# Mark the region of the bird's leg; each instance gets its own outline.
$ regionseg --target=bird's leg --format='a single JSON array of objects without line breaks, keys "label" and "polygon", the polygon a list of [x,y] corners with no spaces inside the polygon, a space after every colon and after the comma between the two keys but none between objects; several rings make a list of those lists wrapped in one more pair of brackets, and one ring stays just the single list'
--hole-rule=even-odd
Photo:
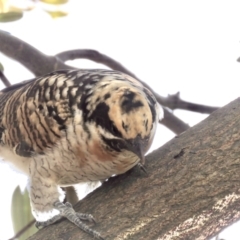
[{"label": "bird's leg", "polygon": [[43,222],[37,221],[36,220],[35,226],[40,229],[40,228],[48,226],[56,222],[62,218],[63,217],[59,214],[57,215],[56,215],[53,217]]},{"label": "bird's leg", "polygon": [[40,222],[35,223],[37,227],[45,227],[49,225],[54,223],[64,217],[66,218],[84,231],[88,233],[96,239],[101,240],[105,240],[99,233],[93,230],[82,222],[82,220],[87,220],[91,222],[95,222],[93,217],[89,214],[77,213],[69,202],[65,204],[61,202],[64,198],[64,193],[61,188],[57,186],[55,182],[52,179],[52,172],[47,171],[45,165],[44,158],[45,157],[41,156],[40,160],[32,161],[30,165],[30,172],[31,174],[29,184],[29,190],[32,207],[34,215],[37,219],[41,219],[41,213],[49,213],[54,213],[57,209],[60,213],[46,221]]},{"label": "bird's leg", "polygon": [[93,230],[83,223],[81,220],[87,220],[95,223],[95,221],[92,215],[88,214],[75,212],[75,211],[70,203],[66,202],[68,203],[65,204],[59,201],[58,201],[54,203],[54,208],[60,211],[60,214],[44,222],[37,222],[36,225],[38,227],[44,227],[49,225],[57,221],[63,217],[65,217],[70,221],[83,230],[91,235],[95,238],[100,240],[104,240],[104,238],[97,232]]}]

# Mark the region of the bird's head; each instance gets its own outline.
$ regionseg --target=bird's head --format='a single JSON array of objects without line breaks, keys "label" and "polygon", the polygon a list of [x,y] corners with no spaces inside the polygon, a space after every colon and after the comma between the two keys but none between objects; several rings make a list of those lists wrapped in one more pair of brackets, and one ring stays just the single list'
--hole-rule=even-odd
[{"label": "bird's head", "polygon": [[88,111],[87,110],[86,120],[96,124],[97,128],[102,140],[110,150],[120,152],[127,150],[137,155],[140,161],[144,163],[144,156],[150,147],[154,137],[159,117],[162,118],[162,111],[155,98],[152,93],[139,82],[131,77],[127,75],[115,72],[115,75],[108,75],[103,77],[94,87],[91,95],[87,101]]}]

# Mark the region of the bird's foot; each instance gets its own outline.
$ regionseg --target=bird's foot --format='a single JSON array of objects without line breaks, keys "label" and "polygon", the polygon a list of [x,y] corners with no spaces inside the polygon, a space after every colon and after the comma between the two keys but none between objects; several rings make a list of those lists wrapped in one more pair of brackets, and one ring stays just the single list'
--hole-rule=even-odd
[{"label": "bird's foot", "polygon": [[100,234],[83,223],[81,220],[87,220],[90,222],[96,223],[92,215],[88,214],[75,212],[75,211],[70,203],[66,202],[68,203],[65,204],[58,201],[54,203],[54,208],[60,211],[60,214],[55,216],[52,218],[46,221],[42,222],[36,222],[36,224],[35,224],[37,228],[45,227],[54,223],[64,217],[66,218],[84,231],[91,235],[95,238],[100,240],[104,240],[104,239]]}]

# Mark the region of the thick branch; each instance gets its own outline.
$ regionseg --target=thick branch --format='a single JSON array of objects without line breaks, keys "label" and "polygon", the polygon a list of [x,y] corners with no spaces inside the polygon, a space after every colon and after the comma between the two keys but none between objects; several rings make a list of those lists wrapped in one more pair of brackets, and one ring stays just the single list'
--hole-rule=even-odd
[{"label": "thick branch", "polygon": [[177,134],[177,135],[180,134],[185,131],[189,128],[189,125],[184,122],[180,119],[178,118],[170,112],[165,108],[163,108],[164,112],[164,118],[159,122],[162,124],[173,131],[173,132]]},{"label": "thick branch", "polygon": [[[91,213],[96,217],[98,224],[93,227],[109,240],[129,239],[133,240],[158,239],[184,239],[206,239],[215,235],[226,226],[240,218],[240,159],[239,155],[240,143],[240,98],[227,106],[216,111],[204,121],[175,138],[159,149],[148,155],[147,160],[148,177],[135,169],[123,175],[112,178],[75,206],[78,211]],[[65,220],[42,230],[30,238],[30,240],[51,239],[84,239],[89,240],[93,238],[78,229],[72,224]]]},{"label": "thick branch", "polygon": [[27,43],[15,37],[4,31],[0,31],[0,52],[24,65],[26,68],[37,76],[40,76],[53,71],[61,69],[73,69],[73,67],[68,66],[65,64],[59,59],[53,56],[48,56],[44,54],[38,50]]}]

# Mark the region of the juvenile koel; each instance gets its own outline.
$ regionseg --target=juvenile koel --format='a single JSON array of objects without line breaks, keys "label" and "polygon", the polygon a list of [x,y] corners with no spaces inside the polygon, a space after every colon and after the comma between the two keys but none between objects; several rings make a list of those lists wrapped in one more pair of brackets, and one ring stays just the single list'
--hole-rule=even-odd
[{"label": "juvenile koel", "polygon": [[84,182],[104,180],[116,174],[122,174],[140,162],[144,165],[144,155],[151,145],[159,118],[163,117],[162,111],[151,92],[138,81],[127,75],[119,72],[108,70],[61,70],[24,83],[17,84],[5,89],[0,92],[0,156],[7,162],[28,176],[29,180],[29,191],[33,213],[37,221],[37,226],[47,226],[64,216],[88,233],[99,239],[103,239],[98,232],[92,230],[80,220],[93,220],[92,215],[76,213],[69,203],[63,204],[64,193],[60,188]]}]

